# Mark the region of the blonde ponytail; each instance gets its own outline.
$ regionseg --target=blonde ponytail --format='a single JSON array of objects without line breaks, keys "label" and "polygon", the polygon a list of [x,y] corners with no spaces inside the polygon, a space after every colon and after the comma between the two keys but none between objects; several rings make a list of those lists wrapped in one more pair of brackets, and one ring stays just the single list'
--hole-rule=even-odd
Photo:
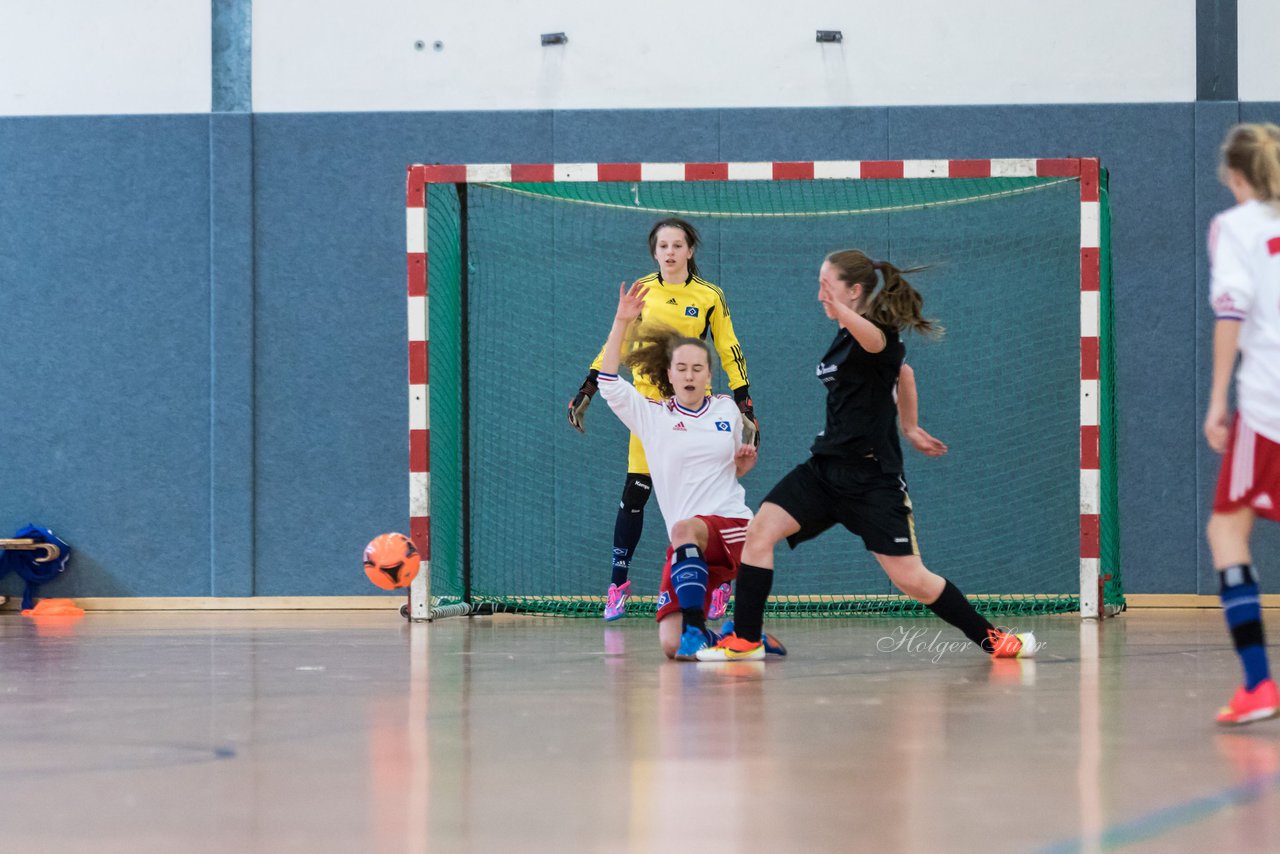
[{"label": "blonde ponytail", "polygon": [[1270,123],[1261,125],[1260,144],[1255,155],[1254,172],[1258,179],[1257,188],[1260,198],[1280,206],[1280,127]]}]

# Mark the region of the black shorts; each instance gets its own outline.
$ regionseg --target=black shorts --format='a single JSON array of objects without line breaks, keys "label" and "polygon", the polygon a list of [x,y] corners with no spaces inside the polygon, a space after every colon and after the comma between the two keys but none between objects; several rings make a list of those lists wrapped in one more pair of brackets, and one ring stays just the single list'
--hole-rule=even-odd
[{"label": "black shorts", "polygon": [[902,474],[882,472],[876,459],[850,462],[811,456],[806,462],[794,468],[769,492],[763,501],[775,504],[788,512],[801,526],[799,531],[786,539],[791,548],[824,532],[835,524],[840,524],[863,540],[868,551],[889,556],[919,555],[911,503]]}]

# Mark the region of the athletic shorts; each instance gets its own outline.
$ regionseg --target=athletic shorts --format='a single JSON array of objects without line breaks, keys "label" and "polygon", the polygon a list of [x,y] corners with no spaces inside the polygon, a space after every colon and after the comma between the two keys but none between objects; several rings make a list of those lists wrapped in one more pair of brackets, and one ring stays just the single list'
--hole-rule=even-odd
[{"label": "athletic shorts", "polygon": [[919,555],[910,498],[902,474],[881,472],[878,461],[870,458],[853,462],[814,456],[792,470],[764,497],[764,502],[777,505],[788,512],[800,525],[800,530],[786,539],[792,548],[839,524],[862,539],[868,551],[889,556]]},{"label": "athletic shorts", "polygon": [[[703,606],[704,612],[709,611],[712,594],[716,588],[736,578],[749,520],[709,515],[696,516],[708,526],[708,542],[703,554],[708,567],[708,584]],[[658,599],[656,618],[660,621],[671,614],[681,612],[671,580],[671,566],[674,550],[670,545],[667,550]]]},{"label": "athletic shorts", "polygon": [[651,474],[641,440],[634,433],[630,435],[628,454],[628,463],[627,472],[639,474]]},{"label": "athletic shorts", "polygon": [[1242,421],[1237,412],[1222,462],[1213,507],[1214,513],[1230,513],[1245,507],[1251,508],[1258,516],[1280,522],[1280,445],[1256,433]]}]

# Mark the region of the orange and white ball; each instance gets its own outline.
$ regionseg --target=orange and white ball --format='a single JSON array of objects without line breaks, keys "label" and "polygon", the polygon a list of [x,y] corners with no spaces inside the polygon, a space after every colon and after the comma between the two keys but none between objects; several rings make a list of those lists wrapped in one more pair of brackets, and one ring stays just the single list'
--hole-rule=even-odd
[{"label": "orange and white ball", "polygon": [[409,587],[420,569],[421,557],[411,538],[399,533],[384,533],[374,538],[364,549],[364,571],[372,583],[383,589],[390,590]]}]

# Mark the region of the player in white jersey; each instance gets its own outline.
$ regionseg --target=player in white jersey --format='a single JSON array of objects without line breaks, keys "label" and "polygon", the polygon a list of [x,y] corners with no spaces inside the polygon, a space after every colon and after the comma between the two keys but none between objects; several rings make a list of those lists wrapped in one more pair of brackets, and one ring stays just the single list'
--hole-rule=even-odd
[{"label": "player in white jersey", "polygon": [[[655,494],[671,539],[657,611],[661,646],[668,657],[690,660],[713,638],[705,626],[713,589],[734,578],[751,513],[738,479],[754,466],[758,454],[752,442],[743,440],[743,416],[732,397],[706,394],[711,366],[706,343],[659,326],[629,330],[641,314],[647,288],[638,281],[629,288],[620,285],[618,308],[603,354],[598,381],[600,394],[625,425],[641,440],[649,464]],[[657,386],[664,399],[650,400],[618,376],[624,341],[629,345],[626,364]],[[785,653],[772,637],[771,652]]]},{"label": "player in white jersey", "polygon": [[[1216,718],[1221,725],[1238,725],[1280,714],[1280,696],[1270,675],[1261,616],[1258,579],[1252,567],[1249,542],[1256,516],[1280,522],[1280,128],[1272,124],[1241,124],[1230,130],[1222,149],[1220,176],[1238,204],[1215,217],[1210,229],[1211,299],[1215,314],[1212,387],[1203,431],[1214,452],[1225,453],[1206,535],[1219,576],[1225,617],[1245,674],[1244,682]],[[1228,392],[1238,353],[1236,416],[1229,419]]]}]

